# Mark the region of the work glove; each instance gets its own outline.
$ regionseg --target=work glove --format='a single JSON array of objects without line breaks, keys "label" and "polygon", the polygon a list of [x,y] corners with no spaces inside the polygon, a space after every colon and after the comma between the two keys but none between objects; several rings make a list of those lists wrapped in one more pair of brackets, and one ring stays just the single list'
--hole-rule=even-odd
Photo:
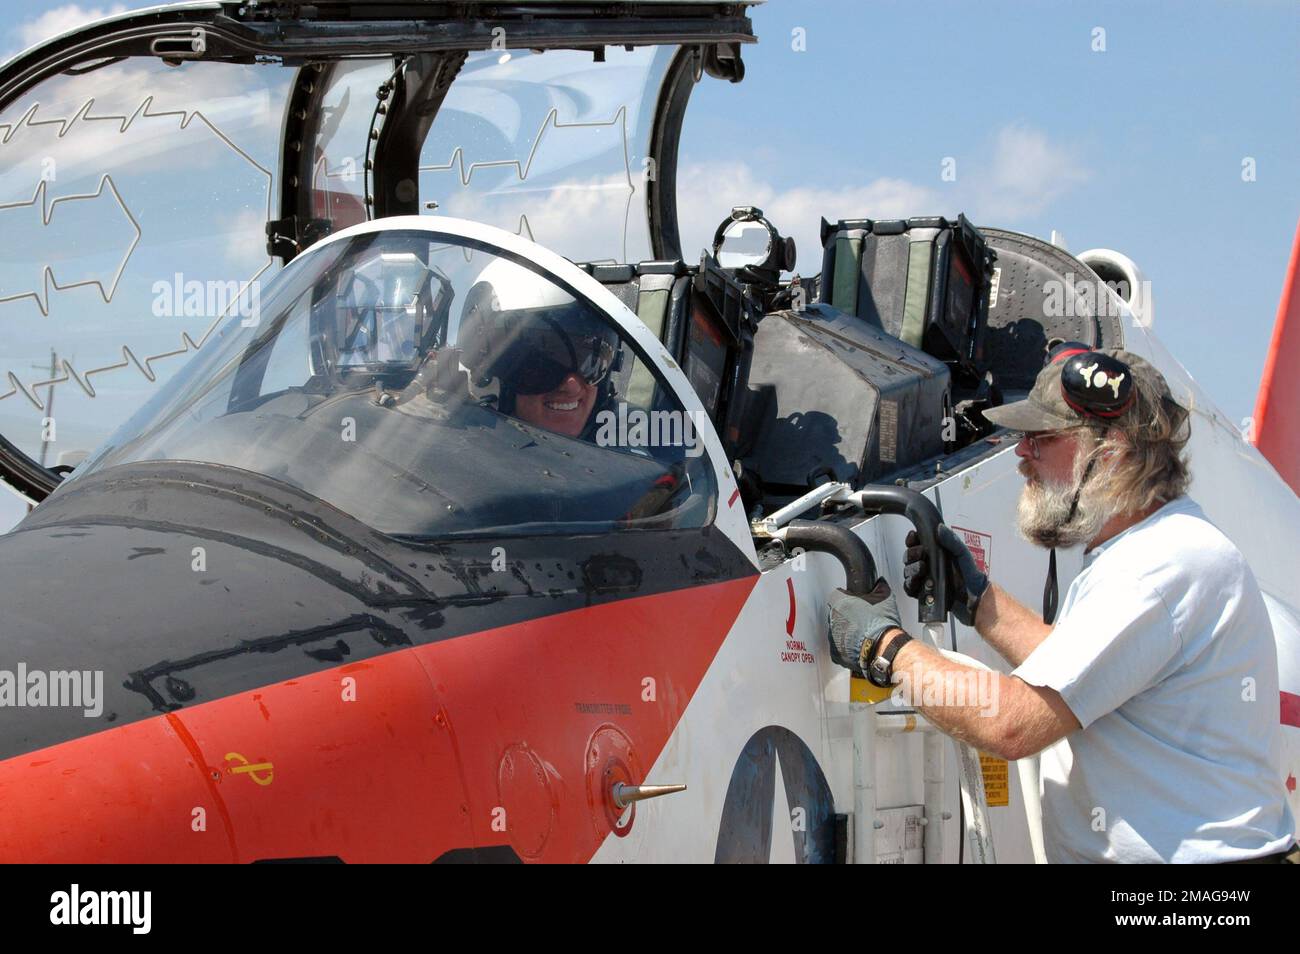
[{"label": "work glove", "polygon": [[901,627],[895,599],[886,580],[882,577],[877,580],[873,590],[864,597],[855,596],[842,589],[837,589],[829,604],[830,610],[829,640],[832,661],[851,670],[854,675],[867,678],[863,667],[874,643],[889,629]]},{"label": "work glove", "polygon": [[[973,627],[980,600],[989,585],[988,577],[980,571],[974,557],[962,541],[947,525],[942,524],[938,526],[937,541],[948,556],[950,565],[951,605],[947,607],[960,622]],[[912,598],[923,599],[926,581],[931,578],[928,561],[915,530],[907,534],[904,573],[904,591]]]}]

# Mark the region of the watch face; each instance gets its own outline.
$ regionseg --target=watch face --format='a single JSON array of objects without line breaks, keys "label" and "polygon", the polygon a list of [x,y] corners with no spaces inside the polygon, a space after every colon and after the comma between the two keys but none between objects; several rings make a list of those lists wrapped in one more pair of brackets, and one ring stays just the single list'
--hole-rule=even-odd
[{"label": "watch face", "polygon": [[887,661],[877,656],[870,665],[869,680],[874,684],[881,687],[887,687],[888,683],[885,681],[889,666]]}]

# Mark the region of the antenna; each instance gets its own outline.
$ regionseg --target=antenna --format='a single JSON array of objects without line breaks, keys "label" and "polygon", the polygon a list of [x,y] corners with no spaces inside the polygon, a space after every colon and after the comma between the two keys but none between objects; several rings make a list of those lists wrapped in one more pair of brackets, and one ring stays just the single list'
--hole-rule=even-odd
[{"label": "antenna", "polygon": [[[56,351],[51,347],[49,370],[49,380],[45,405],[45,419],[53,421],[54,380],[57,376],[58,361]],[[49,440],[44,436],[49,431],[43,425],[42,430],[42,438],[39,463],[42,468],[46,467]],[[29,367],[40,370],[44,370],[43,366],[34,364]]]}]

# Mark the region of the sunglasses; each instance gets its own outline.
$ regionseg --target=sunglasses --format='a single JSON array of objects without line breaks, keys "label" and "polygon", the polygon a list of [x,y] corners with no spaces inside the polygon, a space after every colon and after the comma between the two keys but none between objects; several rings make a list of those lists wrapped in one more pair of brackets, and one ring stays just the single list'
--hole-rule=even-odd
[{"label": "sunglasses", "polygon": [[572,360],[561,361],[542,350],[532,350],[524,356],[514,370],[511,383],[517,393],[527,395],[545,394],[558,389],[569,376],[575,374],[588,386],[596,386],[607,377],[613,364],[614,352],[609,342],[597,336],[575,340]]},{"label": "sunglasses", "polygon": [[1082,425],[1053,431],[1023,431],[1024,438],[1027,442],[1033,459],[1040,460],[1040,446],[1053,442],[1074,431],[1085,429]]}]

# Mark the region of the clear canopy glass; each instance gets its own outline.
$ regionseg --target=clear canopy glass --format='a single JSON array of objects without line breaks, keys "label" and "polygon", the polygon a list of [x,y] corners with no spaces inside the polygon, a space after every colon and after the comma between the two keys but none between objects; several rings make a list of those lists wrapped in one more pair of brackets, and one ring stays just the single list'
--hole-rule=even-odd
[{"label": "clear canopy glass", "polygon": [[455,234],[391,228],[328,242],[297,258],[262,289],[254,285],[249,314],[233,316],[202,351],[62,486],[126,462],[165,460],[206,462],[252,471],[300,488],[387,534],[420,537],[578,532],[704,526],[716,508],[716,484],[696,425],[667,385],[608,314],[530,261]]},{"label": "clear canopy glass", "polygon": [[0,112],[0,417],[0,432],[33,460],[51,467],[73,465],[99,444],[203,346],[251,280],[268,278],[279,266],[267,253],[265,225],[273,213],[279,183],[277,149],[290,70],[258,65],[187,63],[177,67],[134,59],[51,77]]}]

